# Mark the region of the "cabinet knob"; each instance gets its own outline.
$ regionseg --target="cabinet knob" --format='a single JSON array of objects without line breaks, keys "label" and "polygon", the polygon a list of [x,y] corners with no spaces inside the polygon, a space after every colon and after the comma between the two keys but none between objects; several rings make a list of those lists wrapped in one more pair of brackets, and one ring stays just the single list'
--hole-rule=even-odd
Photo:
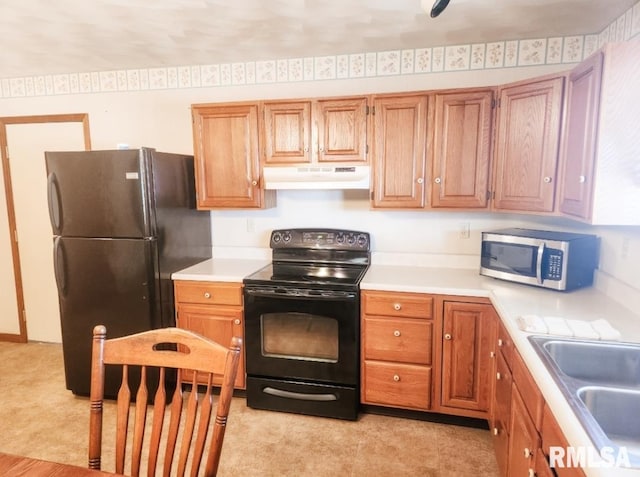
[{"label": "cabinet knob", "polygon": [[581,184],[586,182],[586,176],[582,175],[581,174],[578,178],[578,182],[581,183]]},{"label": "cabinet knob", "polygon": [[534,469],[530,468],[528,470],[528,477],[536,477],[536,474]]},{"label": "cabinet knob", "polygon": [[543,179],[544,182],[546,183],[550,183],[552,182],[552,178],[549,176],[545,176]]},{"label": "cabinet knob", "polygon": [[400,303],[395,303],[393,306],[394,310],[398,311],[401,310],[402,307]]},{"label": "cabinet knob", "polygon": [[204,295],[205,298],[207,299],[211,298],[211,293],[207,292],[205,292]]},{"label": "cabinet knob", "polygon": [[307,152],[309,151],[309,147],[307,146],[305,146],[303,150],[305,151],[303,152]]},{"label": "cabinet knob", "polygon": [[440,177],[438,177],[434,179],[434,181],[436,184],[440,184],[442,181]]},{"label": "cabinet knob", "polygon": [[423,178],[418,178],[417,181],[418,184],[423,184],[424,180]]},{"label": "cabinet knob", "polygon": [[501,380],[501,374],[502,373],[498,372],[496,374],[496,380]]},{"label": "cabinet knob", "polygon": [[499,429],[496,427],[494,427],[493,430],[493,435],[496,436],[499,434]]},{"label": "cabinet knob", "polygon": [[393,380],[396,382],[400,381],[400,376],[396,374],[396,375],[393,376]]},{"label": "cabinet knob", "polygon": [[495,358],[495,353],[496,352],[492,351],[488,354],[490,354],[490,358]]},{"label": "cabinet knob", "polygon": [[319,149],[320,152],[323,152],[324,151],[324,147],[322,146],[320,146]]},{"label": "cabinet knob", "polygon": [[234,324],[239,325],[241,324],[241,320],[239,319],[235,319],[234,322]]},{"label": "cabinet knob", "polygon": [[448,333],[447,332],[444,336],[445,341],[446,340],[450,340],[452,339],[452,335]]},{"label": "cabinet knob", "polygon": [[503,341],[502,339],[498,339],[497,343],[498,345],[498,347],[502,347],[503,345]]},{"label": "cabinet knob", "polygon": [[258,182],[255,180],[254,179],[251,183],[253,187],[257,186]]},{"label": "cabinet knob", "polygon": [[532,454],[529,448],[524,448],[524,449],[523,453],[525,458],[530,458]]},{"label": "cabinet knob", "polygon": [[401,332],[399,330],[395,330],[393,333],[394,336],[397,337],[401,336]]}]

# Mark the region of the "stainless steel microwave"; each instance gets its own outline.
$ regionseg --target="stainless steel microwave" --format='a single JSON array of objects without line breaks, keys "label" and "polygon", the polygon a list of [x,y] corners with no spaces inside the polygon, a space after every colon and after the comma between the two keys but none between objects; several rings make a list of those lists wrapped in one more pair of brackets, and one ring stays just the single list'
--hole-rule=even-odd
[{"label": "stainless steel microwave", "polygon": [[563,291],[567,291],[592,285],[594,272],[598,265],[599,253],[599,238],[594,235],[516,228],[509,228],[482,233],[482,244],[480,274],[500,279]]}]

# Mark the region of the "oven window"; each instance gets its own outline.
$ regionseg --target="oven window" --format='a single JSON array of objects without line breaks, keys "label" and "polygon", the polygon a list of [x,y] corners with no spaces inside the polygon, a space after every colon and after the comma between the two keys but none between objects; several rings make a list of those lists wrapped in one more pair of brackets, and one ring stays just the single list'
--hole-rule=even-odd
[{"label": "oven window", "polygon": [[314,361],[333,362],[338,362],[339,335],[338,330],[338,321],[328,317],[306,313],[287,312],[285,313],[268,313],[261,315],[262,347],[262,354],[267,357],[274,357]]}]

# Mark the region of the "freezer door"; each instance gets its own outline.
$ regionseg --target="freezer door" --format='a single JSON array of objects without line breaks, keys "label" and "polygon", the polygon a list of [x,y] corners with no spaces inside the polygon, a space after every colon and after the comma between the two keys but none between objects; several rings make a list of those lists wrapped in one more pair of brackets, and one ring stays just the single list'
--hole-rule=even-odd
[{"label": "freezer door", "polygon": [[136,238],[147,237],[155,235],[151,227],[148,174],[149,156],[152,150],[146,149],[133,150],[52,152],[44,152],[48,177],[48,197],[50,217],[54,235],[73,237],[97,237]]},{"label": "freezer door", "polygon": [[[158,307],[159,289],[156,266],[157,245],[154,240],[132,239],[95,239],[56,237],[54,241],[54,263],[59,295],[64,362],[67,388],[80,395],[88,395],[90,388],[90,369],[92,334],[93,327],[98,324],[106,325],[108,339],[159,327],[162,321]],[[104,392],[109,396],[115,396],[117,379],[115,375],[108,374]]]}]

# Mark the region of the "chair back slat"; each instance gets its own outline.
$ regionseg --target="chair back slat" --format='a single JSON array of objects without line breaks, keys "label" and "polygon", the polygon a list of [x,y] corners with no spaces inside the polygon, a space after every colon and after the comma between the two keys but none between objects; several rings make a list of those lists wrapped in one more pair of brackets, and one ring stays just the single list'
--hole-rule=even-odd
[{"label": "chair back slat", "polygon": [[134,419],[133,447],[131,463],[132,463],[131,473],[133,477],[138,477],[140,474],[140,465],[142,457],[143,438],[144,438],[147,410],[148,393],[147,384],[147,367],[142,365],[140,382],[136,396],[136,403]]},{"label": "chair back slat", "polygon": [[149,447],[149,453],[147,469],[147,473],[148,477],[155,476],[158,460],[159,451],[164,421],[166,401],[165,381],[166,377],[165,367],[159,368],[159,384],[154,399],[153,421]]},{"label": "chair back slat", "polygon": [[207,377],[207,385],[203,396],[202,397],[202,401],[198,426],[196,441],[193,447],[194,450],[193,461],[190,475],[194,477],[198,475],[199,469],[201,464],[211,419],[211,414],[213,401],[212,390],[212,383],[213,375],[209,374]]},{"label": "chair back slat", "polygon": [[[143,470],[145,463],[147,476],[155,476],[160,465],[159,458],[163,454],[162,471],[165,476],[185,476],[188,467],[191,475],[196,476],[206,455],[205,477],[215,476],[219,464],[225,428],[238,367],[242,340],[234,337],[229,348],[186,330],[170,328],[149,331],[119,338],[107,339],[105,326],[96,326],[94,330],[92,362],[89,458],[89,468],[100,469],[102,464],[101,454],[103,438],[104,388],[105,366],[116,365],[122,367],[122,382],[118,393],[116,407],[116,427],[115,472],[124,475],[126,468],[130,468],[130,475],[137,477]],[[214,404],[213,383],[215,375],[222,376],[222,384],[217,402],[215,422],[211,422]],[[183,370],[190,370],[194,380],[186,385],[182,380]],[[177,383],[169,401],[166,390],[173,384],[174,369]],[[150,388],[153,393],[153,419],[147,419],[150,405]],[[129,381],[136,374],[132,366],[141,370],[139,384]],[[132,438],[128,438],[130,423],[129,414],[134,406],[134,415],[131,424]],[[159,373],[157,391],[155,387],[156,369]],[[135,405],[132,404],[132,388],[135,393]],[[201,384],[205,375],[208,382],[206,386]],[[212,436],[208,439],[209,431],[213,426]]]},{"label": "chair back slat", "polygon": [[118,393],[117,400],[116,433],[116,472],[123,474],[126,454],[126,437],[128,428],[131,399],[131,394],[128,382],[128,365],[124,364],[122,368],[122,381]]}]

